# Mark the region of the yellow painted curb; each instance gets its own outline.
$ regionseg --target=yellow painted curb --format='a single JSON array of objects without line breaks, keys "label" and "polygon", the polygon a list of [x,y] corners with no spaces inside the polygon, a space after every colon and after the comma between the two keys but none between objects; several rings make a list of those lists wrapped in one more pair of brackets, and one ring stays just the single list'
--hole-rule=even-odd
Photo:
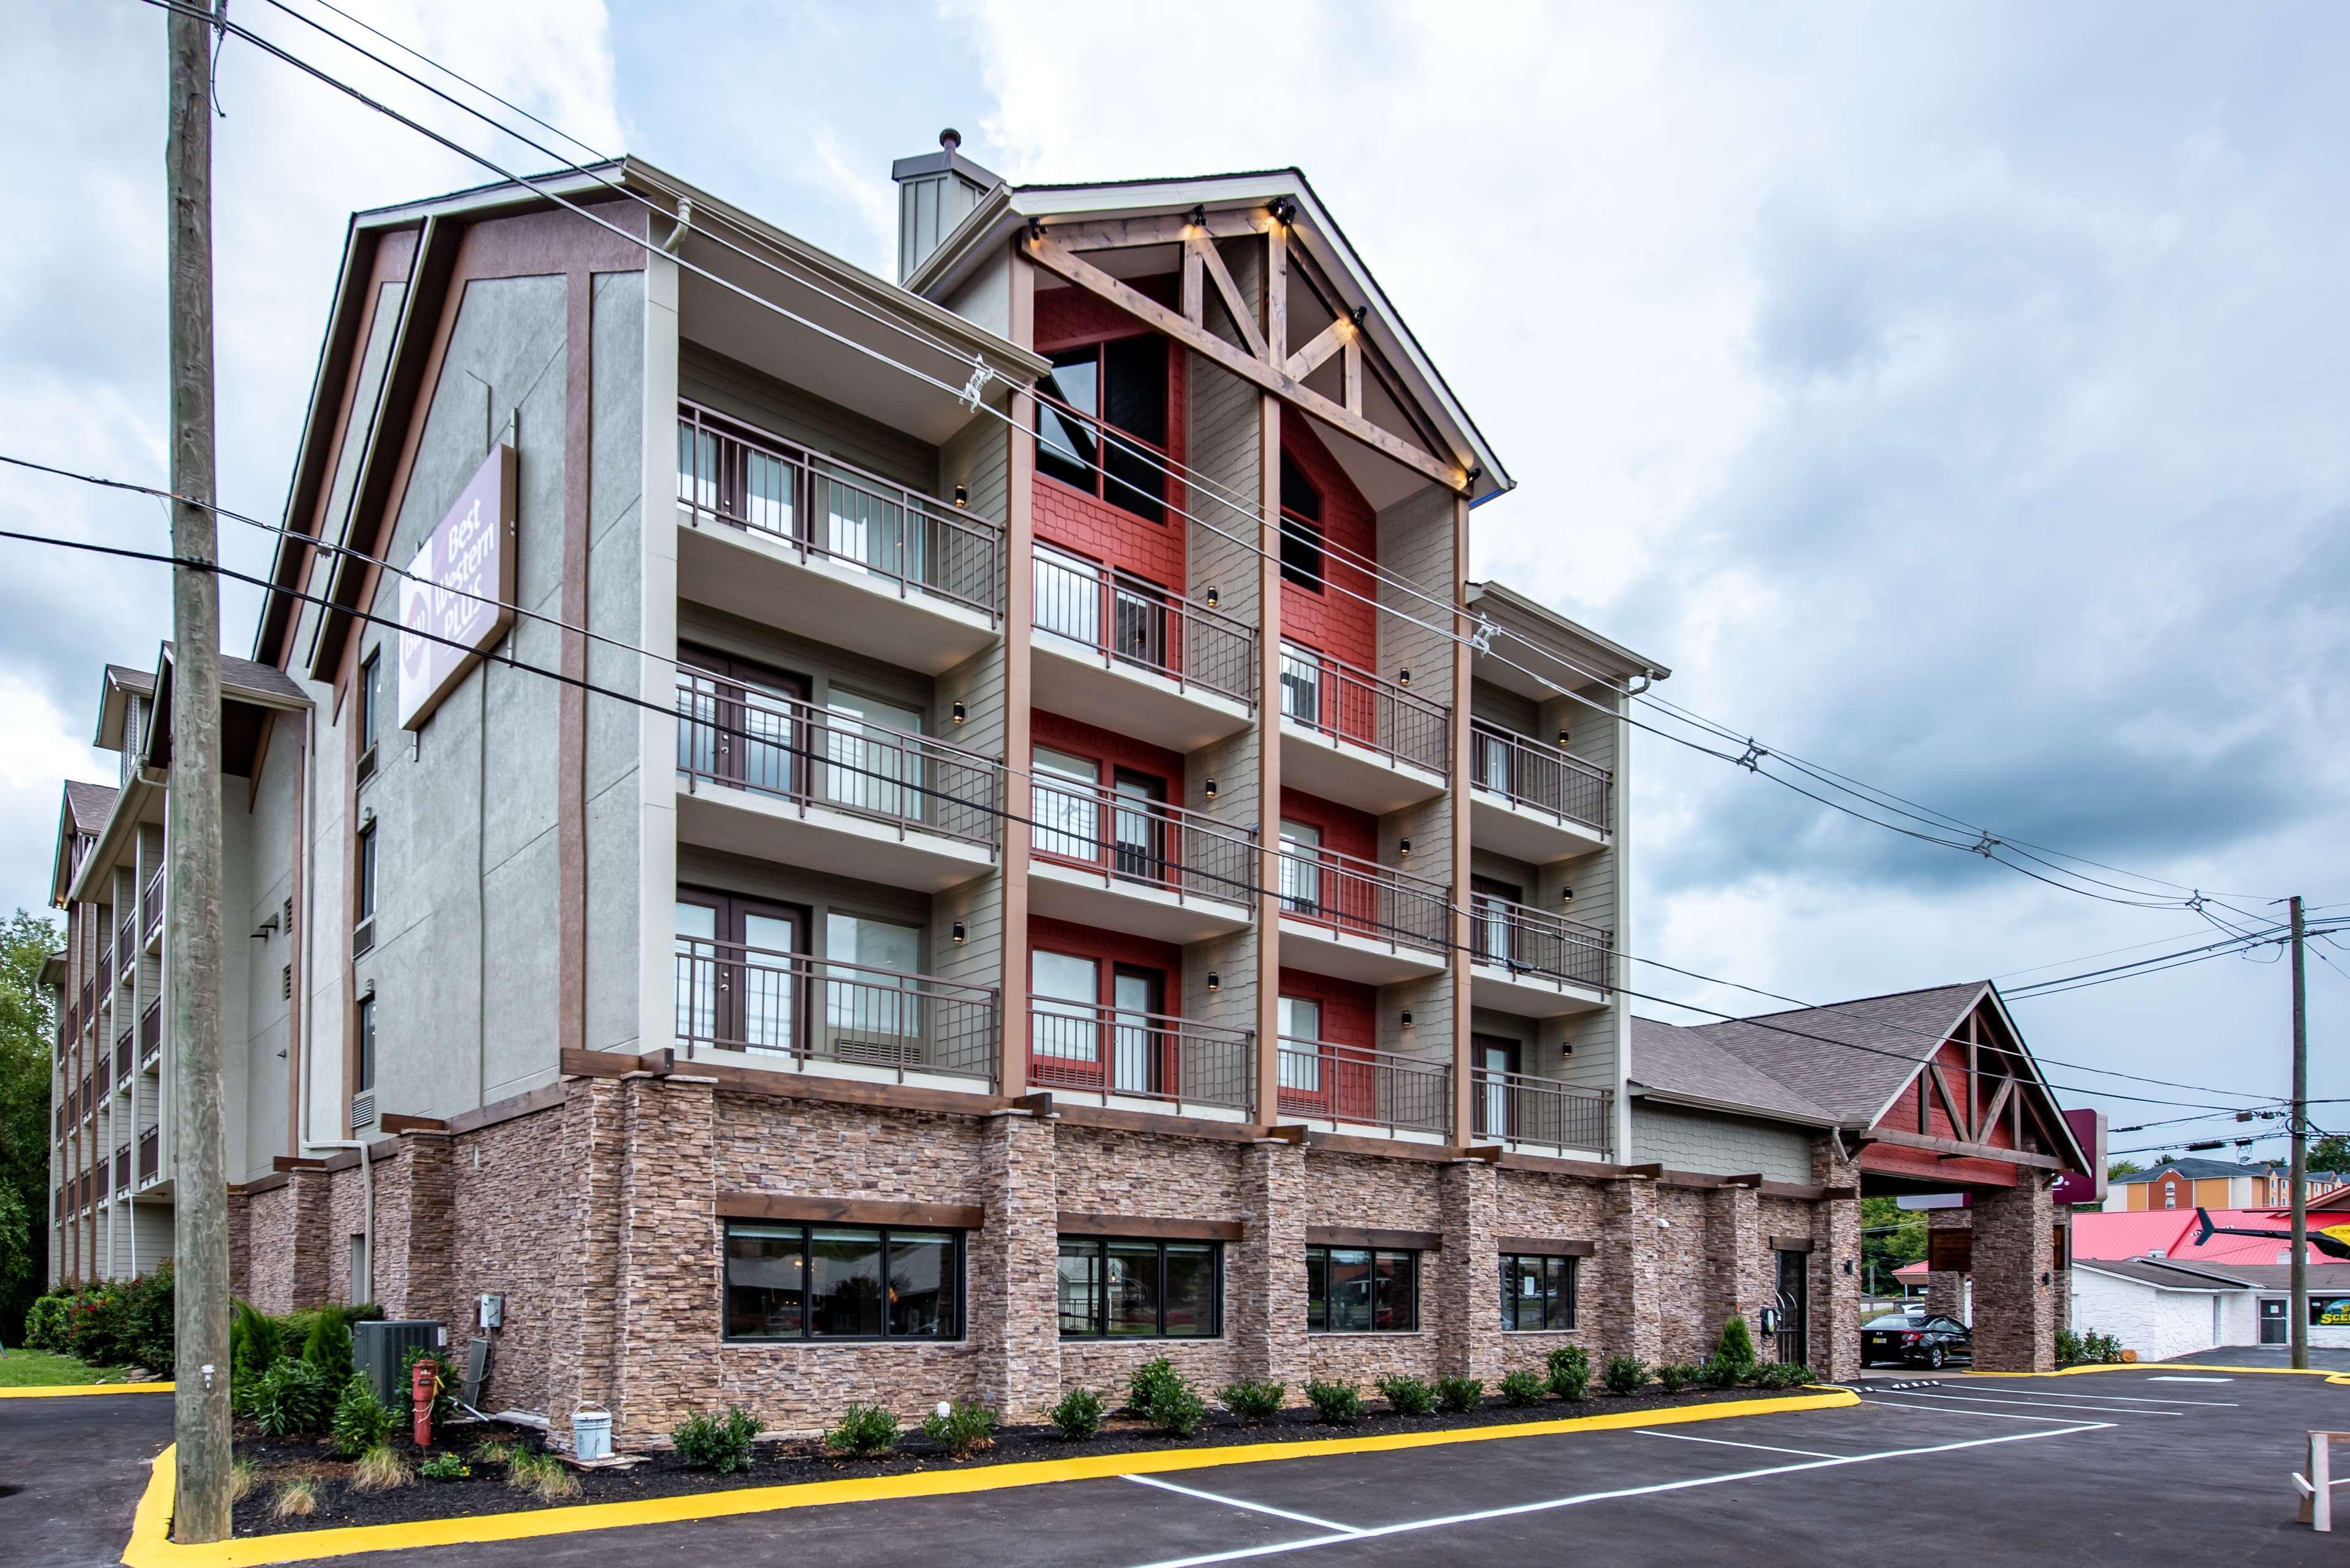
[{"label": "yellow painted curb", "polygon": [[727,1490],[400,1523],[276,1533],[185,1545],[169,1540],[174,1481],[172,1448],[157,1456],[121,1561],[130,1568],[243,1568],[371,1552],[531,1538],[638,1525],[702,1520],[828,1504],[960,1494],[1074,1480],[1595,1430],[1682,1424],[1755,1415],[1841,1407],[1859,1402],[1850,1389],[1824,1389],[1802,1396],[1471,1428],[1055,1459]]},{"label": "yellow painted curb", "polygon": [[169,1382],[72,1385],[43,1385],[0,1388],[0,1398],[36,1398],[129,1394],[168,1393],[174,1391],[175,1384]]},{"label": "yellow painted curb", "polygon": [[2350,1374],[2321,1368],[2290,1368],[2210,1364],[2139,1362],[2125,1363],[2084,1364],[2046,1372],[2012,1373],[1970,1370],[1941,1373],[1945,1376],[2001,1377],[2053,1377],[2105,1373],[2140,1372],[2212,1372],[2237,1375],[2318,1376],[2335,1386],[2350,1386]]}]

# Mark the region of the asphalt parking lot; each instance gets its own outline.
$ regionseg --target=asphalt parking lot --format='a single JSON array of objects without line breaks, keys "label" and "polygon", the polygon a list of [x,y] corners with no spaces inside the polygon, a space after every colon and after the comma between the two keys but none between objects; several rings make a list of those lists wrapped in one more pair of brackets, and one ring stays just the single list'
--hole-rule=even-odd
[{"label": "asphalt parking lot", "polygon": [[[1237,1562],[1392,1563],[1587,1561],[1676,1568],[1838,1560],[1856,1552],[1924,1563],[2142,1563],[2152,1551],[2176,1560],[2284,1564],[2350,1562],[2350,1537],[2319,1537],[2295,1523],[2287,1472],[2300,1468],[2306,1428],[2350,1426],[2350,1390],[2307,1379],[2155,1367],[2065,1379],[1946,1378],[1927,1386],[1867,1387],[1858,1407],[1204,1469],[924,1499],[861,1503],[373,1556],[456,1568],[608,1568],[671,1563],[682,1553],[819,1561],[833,1568],[932,1563],[1166,1568]],[[96,1472],[81,1462],[68,1468],[80,1510],[20,1494],[0,1505],[60,1542],[13,1559],[46,1564],[111,1563],[120,1552],[133,1497],[111,1482],[122,1467],[110,1456]],[[82,1432],[93,1448],[151,1454],[168,1420],[162,1400]],[[15,1482],[34,1426],[57,1405],[124,1405],[122,1399],[22,1402],[0,1414],[0,1478]]]}]

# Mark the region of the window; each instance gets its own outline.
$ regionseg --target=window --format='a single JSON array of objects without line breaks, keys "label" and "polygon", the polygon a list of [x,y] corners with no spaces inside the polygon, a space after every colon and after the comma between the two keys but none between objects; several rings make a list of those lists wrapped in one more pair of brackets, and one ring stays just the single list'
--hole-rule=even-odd
[{"label": "window", "polygon": [[372,775],[375,766],[381,713],[380,647],[369,650],[360,666],[358,686],[356,720],[360,754],[357,765],[358,778],[361,783]]},{"label": "window", "polygon": [[725,1338],[758,1340],[859,1339],[951,1340],[959,1337],[964,1262],[961,1232],[827,1225],[729,1223],[725,1231],[723,1331]]},{"label": "window", "polygon": [[1281,846],[1278,891],[1284,912],[1311,916],[1319,913],[1322,829],[1315,826],[1283,820],[1278,826]]},{"label": "window", "polygon": [[1282,716],[1309,727],[1318,727],[1322,680],[1321,656],[1315,650],[1284,639],[1281,649],[1280,677]]},{"label": "window", "polygon": [[1281,574],[1284,580],[1317,593],[1322,592],[1324,566],[1323,535],[1319,527],[1284,514],[1281,524]]},{"label": "window", "polygon": [[361,997],[358,1002],[355,1026],[357,1065],[355,1094],[365,1094],[373,1089],[376,1084],[377,1052],[376,1044],[376,998],[370,993]]},{"label": "window", "polygon": [[1277,1023],[1281,1041],[1277,1067],[1278,1087],[1312,1096],[1321,1091],[1320,1004],[1317,1000],[1283,996],[1277,999]]},{"label": "window", "polygon": [[1417,1328],[1417,1251],[1316,1245],[1307,1249],[1307,1326],[1309,1333],[1414,1332]]},{"label": "window", "polygon": [[[922,932],[919,928],[865,917],[828,912],[825,922],[824,1020],[837,1047],[844,1042],[892,1050],[920,1040],[922,1000],[919,994],[895,982],[893,977],[916,974],[921,967]],[[870,974],[840,966],[847,963],[887,973]]]},{"label": "window", "polygon": [[1061,1334],[1065,1338],[1217,1337],[1220,1334],[1222,1245],[1207,1241],[1177,1241],[1064,1237],[1060,1242],[1056,1288]]},{"label": "window", "polygon": [[[677,771],[691,777],[707,777],[759,793],[797,796],[804,788],[801,752],[816,749],[805,704],[808,683],[802,678],[690,645],[681,645]],[[835,757],[835,762],[858,763],[857,757]]]},{"label": "window", "polygon": [[1054,370],[1038,387],[1037,471],[1154,523],[1165,521],[1164,454],[1168,431],[1168,362],[1165,338],[1145,334],[1051,354]]},{"label": "window", "polygon": [[377,910],[378,892],[378,824],[370,820],[361,827],[357,838],[354,885],[355,897],[353,939],[354,956],[371,950],[374,942],[373,919]]},{"label": "window", "polygon": [[1095,960],[1037,950],[1031,956],[1032,1054],[1070,1063],[1093,1063],[1099,1060],[1098,1010],[1099,963]]},{"label": "window", "polygon": [[1032,812],[1035,826],[1033,847],[1036,853],[1084,861],[1095,861],[1100,855],[1099,763],[1092,759],[1038,746],[1032,751]]},{"label": "window", "polygon": [[1500,1258],[1501,1322],[1504,1330],[1564,1330],[1575,1327],[1575,1260],[1571,1257],[1506,1253]]}]

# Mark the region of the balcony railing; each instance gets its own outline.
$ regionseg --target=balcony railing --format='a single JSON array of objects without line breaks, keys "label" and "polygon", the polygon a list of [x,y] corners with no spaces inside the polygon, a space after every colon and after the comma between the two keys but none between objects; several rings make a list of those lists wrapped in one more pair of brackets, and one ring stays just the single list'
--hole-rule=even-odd
[{"label": "balcony railing", "polygon": [[151,1127],[140,1135],[138,1142],[138,1179],[142,1187],[160,1178],[160,1139],[158,1127]]},{"label": "balcony railing", "polygon": [[1508,901],[1481,898],[1473,900],[1471,929],[1475,961],[1602,990],[1611,985],[1612,932]]},{"label": "balcony railing", "polygon": [[1032,774],[1032,853],[1045,860],[1090,867],[1118,880],[1163,889],[1181,898],[1204,897],[1245,906],[1253,902],[1255,832],[1165,803],[1036,773]]},{"label": "balcony railing", "polygon": [[151,942],[159,935],[162,922],[164,871],[160,866],[144,885],[140,900],[140,910],[144,940]]},{"label": "balcony railing", "polygon": [[115,950],[120,958],[120,978],[127,984],[135,971],[135,953],[138,937],[137,910],[135,907],[125,910],[116,932]]},{"label": "balcony railing", "polygon": [[994,523],[842,462],[816,454],[691,403],[681,403],[678,430],[678,500],[698,517],[769,535],[791,547],[802,559],[816,556],[895,585],[900,597],[921,593],[979,611],[994,622],[1003,611],[1002,534]]},{"label": "balcony railing", "polygon": [[1449,941],[1450,898],[1445,886],[1401,870],[1326,848],[1311,847],[1285,840],[1277,853],[1279,894],[1283,917],[1329,926],[1336,931],[1385,943],[1441,950]]},{"label": "balcony railing", "polygon": [[1447,1133],[1451,1123],[1451,1070],[1449,1063],[1436,1063],[1364,1047],[1284,1038],[1279,1044],[1278,1073],[1280,1108],[1284,1115],[1440,1135]]},{"label": "balcony railing", "polygon": [[1029,1076],[1033,1085],[1055,1092],[1163,1101],[1179,1109],[1187,1104],[1251,1113],[1253,1096],[1253,1032],[1128,1009],[1039,997],[1031,1000],[1029,1020]]},{"label": "balcony railing", "polygon": [[890,825],[903,836],[911,830],[935,834],[994,849],[999,841],[1003,769],[994,759],[922,736],[873,723],[691,668],[680,668],[676,698],[679,714],[677,767],[692,786],[707,781],[787,800],[800,808],[821,807]]},{"label": "balcony railing", "polygon": [[1471,720],[1472,780],[1474,786],[1503,795],[1513,804],[1557,819],[1607,832],[1611,824],[1612,773],[1572,753],[1482,721]]},{"label": "balcony railing", "polygon": [[149,1003],[142,1012],[139,1023],[140,1063],[142,1068],[154,1061],[160,1054],[161,1028],[161,998]]},{"label": "balcony railing", "polygon": [[1566,1150],[1595,1151],[1608,1157],[1611,1092],[1514,1073],[1478,1068],[1471,1072],[1471,1115],[1476,1137]]},{"label": "balcony railing", "polygon": [[113,1190],[117,1193],[127,1192],[130,1188],[132,1150],[130,1144],[127,1141],[116,1148],[113,1159]]},{"label": "balcony railing", "polygon": [[96,993],[102,1001],[111,990],[114,979],[114,952],[110,947],[102,947],[98,954]]},{"label": "balcony railing", "polygon": [[1080,558],[1040,546],[1033,560],[1034,628],[1101,659],[1106,668],[1117,662],[1254,708],[1256,630],[1235,618],[1130,575],[1109,571]]},{"label": "balcony railing", "polygon": [[132,1028],[127,1023],[117,1039],[113,1053],[114,1076],[118,1083],[127,1080],[131,1076],[134,1069]]},{"label": "balcony railing", "polygon": [[86,979],[81,990],[79,1007],[77,1018],[76,1035],[94,1023],[96,1012],[96,992],[92,981]]},{"label": "balcony railing", "polygon": [[1450,708],[1415,693],[1404,686],[1325,653],[1284,641],[1281,652],[1282,718],[1299,726],[1375,751],[1389,761],[1411,764],[1440,775],[1449,775]]},{"label": "balcony railing", "polygon": [[767,1064],[799,1069],[811,1060],[893,1069],[901,1080],[909,1070],[994,1081],[999,993],[993,989],[844,961],[681,936],[675,944],[677,1044],[691,1056],[720,1050],[745,1052]]}]

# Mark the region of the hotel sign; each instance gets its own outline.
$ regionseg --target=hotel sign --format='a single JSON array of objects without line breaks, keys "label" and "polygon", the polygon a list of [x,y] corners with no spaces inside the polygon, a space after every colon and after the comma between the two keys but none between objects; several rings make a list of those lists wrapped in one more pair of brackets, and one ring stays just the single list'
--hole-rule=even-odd
[{"label": "hotel sign", "polygon": [[490,452],[411,562],[400,594],[399,720],[401,729],[417,730],[486,650],[504,636],[512,624],[515,571],[515,449],[503,443]]}]

